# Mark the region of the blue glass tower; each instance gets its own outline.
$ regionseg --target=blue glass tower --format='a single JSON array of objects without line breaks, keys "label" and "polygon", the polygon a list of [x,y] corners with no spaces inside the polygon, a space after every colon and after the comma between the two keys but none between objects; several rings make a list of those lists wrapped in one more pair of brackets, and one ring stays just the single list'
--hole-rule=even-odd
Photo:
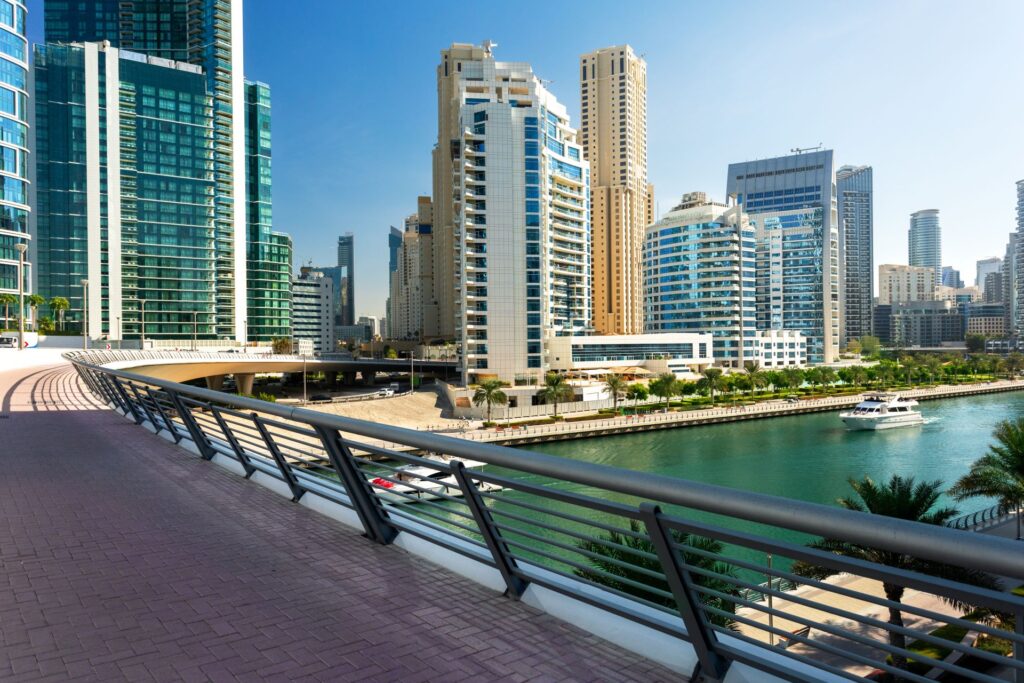
[{"label": "blue glass tower", "polygon": [[839,251],[836,179],[831,149],[753,161],[729,164],[727,191],[749,215],[757,236],[757,316],[759,329],[783,329],[799,331],[807,338],[809,363],[827,363],[838,358],[841,325]]},{"label": "blue glass tower", "polygon": [[873,256],[873,169],[869,166],[843,166],[837,173],[838,224],[841,272],[841,289],[843,324],[841,343],[844,347],[848,341],[872,334],[872,307],[874,275]]},{"label": "blue glass tower", "polygon": [[[29,190],[27,169],[28,165],[28,48],[25,36],[26,24],[26,7],[19,1],[0,0],[0,150],[3,175],[0,175],[0,294],[18,294],[19,251],[16,245],[29,245]],[[22,277],[22,286],[27,293],[31,291],[31,249]],[[7,326],[8,321],[4,320],[0,327]]]}]

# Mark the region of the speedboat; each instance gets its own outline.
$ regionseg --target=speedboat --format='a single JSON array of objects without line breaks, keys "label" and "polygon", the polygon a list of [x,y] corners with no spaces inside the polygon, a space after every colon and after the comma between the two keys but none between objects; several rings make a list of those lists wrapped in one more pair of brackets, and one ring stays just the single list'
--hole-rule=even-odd
[{"label": "speedboat", "polygon": [[903,398],[897,394],[887,393],[873,393],[866,396],[853,410],[840,413],[840,417],[850,430],[878,430],[891,428],[913,426],[923,424],[924,420],[920,412],[912,409],[919,404],[916,400]]},{"label": "speedboat", "polygon": [[[370,482],[377,491],[377,495],[386,502],[399,504],[410,503],[426,500],[436,500],[445,497],[460,497],[464,495],[454,475],[447,471],[424,465],[406,465],[374,478]],[[473,480],[477,490],[483,492],[499,491],[503,489],[501,485],[478,480]],[[461,460],[467,470],[482,469],[487,463],[470,460]],[[447,464],[452,458],[448,456],[428,456],[426,460],[433,460]]]}]

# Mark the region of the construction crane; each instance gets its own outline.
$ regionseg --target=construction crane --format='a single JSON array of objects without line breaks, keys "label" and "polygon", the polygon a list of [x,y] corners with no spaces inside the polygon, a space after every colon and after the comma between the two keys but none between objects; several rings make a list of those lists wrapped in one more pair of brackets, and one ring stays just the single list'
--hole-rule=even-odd
[{"label": "construction crane", "polygon": [[803,148],[794,148],[790,149],[790,153],[801,154],[807,152],[816,151],[820,151],[823,147],[823,143],[819,142],[817,146],[813,147]]}]

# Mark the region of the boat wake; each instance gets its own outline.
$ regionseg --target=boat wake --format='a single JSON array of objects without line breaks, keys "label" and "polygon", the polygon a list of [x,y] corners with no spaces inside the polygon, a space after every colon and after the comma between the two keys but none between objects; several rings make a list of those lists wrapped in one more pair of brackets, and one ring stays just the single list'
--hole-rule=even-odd
[{"label": "boat wake", "polygon": [[935,416],[930,417],[925,417],[923,420],[923,424],[926,425],[941,422],[942,418]]}]

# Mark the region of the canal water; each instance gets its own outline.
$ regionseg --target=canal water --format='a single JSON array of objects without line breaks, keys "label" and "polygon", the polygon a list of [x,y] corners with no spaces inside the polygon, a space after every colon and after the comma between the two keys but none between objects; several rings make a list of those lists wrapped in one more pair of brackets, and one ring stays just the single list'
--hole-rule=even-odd
[{"label": "canal water", "polygon": [[[838,497],[853,495],[847,479],[869,476],[880,483],[893,474],[913,476],[920,480],[941,480],[945,489],[968,470],[971,463],[987,451],[995,423],[1024,414],[1024,392],[1005,393],[925,402],[920,407],[927,421],[923,426],[868,432],[847,432],[836,411],[823,413],[542,444],[524,448],[576,460],[660,474],[756,492],[833,505]],[[503,511],[520,516],[515,525],[533,535],[527,545],[544,546],[542,538],[574,546],[573,539],[544,528],[543,522],[554,522],[549,512],[575,515],[622,527],[624,520],[556,500],[536,497],[519,491],[506,490],[496,495],[492,503],[500,521]],[[669,509],[687,519],[800,544],[813,540],[808,535],[691,510]],[[515,474],[515,478],[555,489],[608,499],[609,494],[580,485]],[[726,555],[763,566],[764,552],[728,545]],[[987,507],[992,501],[979,499],[957,503],[944,496],[940,504],[952,505],[964,513]],[[581,533],[596,534],[594,527],[558,520],[555,525]],[[554,545],[545,549],[562,558],[573,554]],[[623,496],[616,500],[634,507],[638,500]],[[538,506],[533,510],[524,510],[515,500]],[[550,566],[550,558],[535,557],[537,561]],[[789,562],[781,558],[777,565],[788,566]],[[486,470],[506,474],[495,467]]]}]

